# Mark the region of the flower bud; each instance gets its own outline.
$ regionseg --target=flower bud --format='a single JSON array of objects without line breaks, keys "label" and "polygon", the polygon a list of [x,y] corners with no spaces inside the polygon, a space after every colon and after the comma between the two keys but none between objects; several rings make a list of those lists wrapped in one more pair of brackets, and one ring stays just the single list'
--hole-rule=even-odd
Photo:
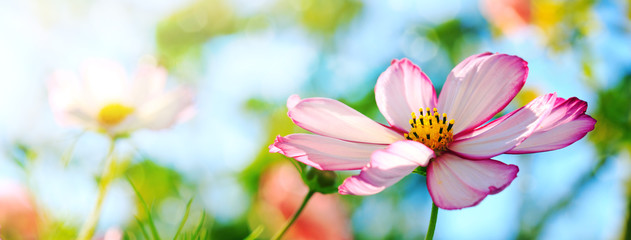
[{"label": "flower bud", "polygon": [[336,184],[337,174],[332,171],[322,171],[312,167],[307,170],[305,175],[303,177],[304,182],[311,190],[325,194],[330,193],[337,192],[337,188]]}]

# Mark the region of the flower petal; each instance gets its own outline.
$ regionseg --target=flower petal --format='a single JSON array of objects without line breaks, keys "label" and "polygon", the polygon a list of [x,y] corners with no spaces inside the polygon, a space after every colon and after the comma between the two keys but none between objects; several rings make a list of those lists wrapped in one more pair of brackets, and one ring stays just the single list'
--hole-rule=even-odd
[{"label": "flower petal", "polygon": [[49,81],[47,82],[49,103],[56,120],[60,125],[67,126],[75,126],[94,127],[97,125],[94,117],[96,113],[92,106],[92,102],[85,95],[77,75],[69,71],[58,70],[53,73]]},{"label": "flower petal", "polygon": [[390,145],[385,149],[375,151],[371,157],[370,163],[363,168],[359,175],[353,176],[346,179],[339,189],[339,194],[364,195],[371,195],[379,192],[399,181],[410,173],[419,166],[426,166],[429,160],[435,156],[433,150],[418,142],[405,140],[396,142]]},{"label": "flower petal", "polygon": [[192,111],[192,108],[194,95],[191,89],[183,87],[180,87],[148,101],[137,109],[137,112],[134,114],[137,119],[137,124],[133,126],[130,126],[131,130],[138,128],[161,129],[169,127],[173,124],[185,118],[189,118]]},{"label": "flower petal", "polygon": [[81,78],[85,81],[86,91],[94,100],[97,105],[104,105],[115,102],[128,105],[132,102],[131,99],[129,84],[127,74],[123,66],[113,61],[105,59],[90,59],[82,64],[81,73]]},{"label": "flower petal", "polygon": [[536,130],[525,140],[515,148],[507,152],[512,154],[529,153],[548,151],[559,149],[567,146],[577,141],[585,136],[588,132],[593,130],[596,120],[585,114],[587,107],[587,103],[574,97],[567,100],[561,98],[557,98],[557,102],[549,115],[544,119]]},{"label": "flower petal", "polygon": [[308,98],[296,103],[294,107],[289,109],[288,114],[295,124],[311,132],[322,135],[349,141],[361,142],[379,144],[389,144],[398,140],[404,139],[402,135],[372,120],[355,110],[336,100],[325,98]]},{"label": "flower petal", "polygon": [[491,122],[464,135],[459,136],[447,147],[460,156],[472,159],[486,159],[506,152],[512,149],[526,139],[538,127],[541,122],[550,112],[554,105],[556,98],[555,93],[538,97],[525,106]]},{"label": "flower petal", "polygon": [[455,120],[454,135],[477,127],[490,119],[507,105],[515,96],[524,84],[528,74],[527,62],[518,57],[504,54],[492,54],[487,52],[469,57],[455,67],[448,76],[438,100],[438,110],[447,113],[448,117]]},{"label": "flower petal", "polygon": [[436,105],[436,93],[433,85],[425,73],[423,73],[419,67],[407,59],[393,60],[390,67],[379,76],[375,88],[375,96],[378,107],[390,125],[398,128],[408,133],[411,127],[409,123],[412,111],[418,113],[420,108],[434,108]]},{"label": "flower petal", "polygon": [[278,136],[273,144],[269,146],[270,152],[275,153],[280,153],[286,156],[321,170],[357,170],[362,168],[368,164],[371,155],[374,151],[385,148],[388,145],[383,145],[360,143],[350,142],[323,136],[311,134],[292,134],[284,137]]},{"label": "flower petal", "polygon": [[288,109],[292,109],[293,108],[302,100],[298,94],[293,94],[288,98],[287,103],[286,105]]},{"label": "flower petal", "polygon": [[137,105],[139,105],[146,101],[159,95],[163,92],[166,83],[167,77],[167,72],[164,68],[150,64],[145,63],[141,63],[138,67],[132,83],[132,90],[133,96]]},{"label": "flower petal", "polygon": [[499,193],[515,179],[519,170],[517,166],[513,165],[508,165],[498,161],[490,159],[482,160],[472,160],[464,159],[452,154],[447,153],[440,156],[429,164],[427,171],[427,184],[430,195],[435,204],[440,208],[449,210],[475,206],[488,195]]}]

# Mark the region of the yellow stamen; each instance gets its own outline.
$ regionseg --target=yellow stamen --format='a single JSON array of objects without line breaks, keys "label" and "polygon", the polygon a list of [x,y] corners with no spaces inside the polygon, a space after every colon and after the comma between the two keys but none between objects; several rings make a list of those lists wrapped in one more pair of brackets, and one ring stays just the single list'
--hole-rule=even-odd
[{"label": "yellow stamen", "polygon": [[453,141],[453,133],[452,129],[455,121],[452,119],[447,122],[447,117],[446,113],[440,114],[436,108],[433,108],[433,114],[428,107],[425,109],[426,113],[424,115],[424,108],[419,109],[420,115],[417,117],[415,113],[411,113],[412,119],[410,120],[411,130],[403,136],[408,139],[422,143],[435,151],[442,151],[446,150],[449,143]]},{"label": "yellow stamen", "polygon": [[118,124],[124,120],[127,116],[134,112],[134,108],[123,105],[119,103],[112,103],[103,107],[100,111],[98,115],[98,120],[101,124],[105,125],[110,126]]}]

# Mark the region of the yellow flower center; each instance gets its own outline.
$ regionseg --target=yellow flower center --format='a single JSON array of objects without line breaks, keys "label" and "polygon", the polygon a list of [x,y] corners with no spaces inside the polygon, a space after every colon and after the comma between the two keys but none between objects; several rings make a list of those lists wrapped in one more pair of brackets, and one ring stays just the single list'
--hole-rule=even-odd
[{"label": "yellow flower center", "polygon": [[432,113],[428,107],[425,115],[421,107],[419,117],[418,118],[415,113],[411,113],[412,118],[410,122],[412,128],[409,132],[404,134],[405,139],[416,141],[422,143],[435,151],[442,151],[446,150],[449,143],[453,141],[453,133],[452,129],[455,121],[452,119],[447,122],[447,116],[444,112],[441,119],[441,113],[440,115],[435,107]]},{"label": "yellow flower center", "polygon": [[98,120],[101,124],[110,126],[118,124],[123,121],[126,117],[134,111],[134,108],[123,105],[119,103],[112,103],[103,107],[100,111],[98,115]]}]

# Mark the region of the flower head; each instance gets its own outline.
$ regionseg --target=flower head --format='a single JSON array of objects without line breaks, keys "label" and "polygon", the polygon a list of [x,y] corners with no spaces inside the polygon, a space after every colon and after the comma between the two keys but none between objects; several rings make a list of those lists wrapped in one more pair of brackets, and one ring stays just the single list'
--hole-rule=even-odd
[{"label": "flower head", "polygon": [[112,61],[100,59],[95,59],[85,62],[78,77],[74,72],[60,70],[55,72],[49,82],[49,101],[56,119],[60,124],[68,126],[77,126],[92,130],[103,132],[114,137],[120,137],[140,128],[157,129],[166,128],[177,122],[190,117],[193,112],[193,95],[190,89],[181,87],[168,91],[164,91],[167,75],[164,69],[154,65],[144,63],[139,66],[135,75],[130,79],[123,67]]},{"label": "flower head", "polygon": [[523,86],[528,74],[527,63],[519,57],[502,54],[483,53],[469,57],[455,67],[449,75],[438,98],[431,82],[421,69],[406,59],[392,61],[391,65],[378,79],[375,88],[377,106],[390,126],[379,124],[337,100],[322,98],[301,99],[295,95],[288,99],[289,116],[295,124],[315,134],[292,134],[284,137],[278,136],[270,148],[270,152],[278,152],[321,170],[362,170],[359,174],[346,179],[339,189],[340,194],[367,195],[375,194],[394,184],[419,167],[426,167],[428,190],[435,204],[444,209],[459,209],[476,205],[488,195],[499,193],[517,177],[518,167],[490,159],[504,153],[513,154],[549,151],[565,147],[578,140],[594,128],[595,120],[585,114],[587,103],[576,98],[565,99],[557,97],[555,93],[540,96],[524,106],[492,121],[494,116],[507,106]]}]

